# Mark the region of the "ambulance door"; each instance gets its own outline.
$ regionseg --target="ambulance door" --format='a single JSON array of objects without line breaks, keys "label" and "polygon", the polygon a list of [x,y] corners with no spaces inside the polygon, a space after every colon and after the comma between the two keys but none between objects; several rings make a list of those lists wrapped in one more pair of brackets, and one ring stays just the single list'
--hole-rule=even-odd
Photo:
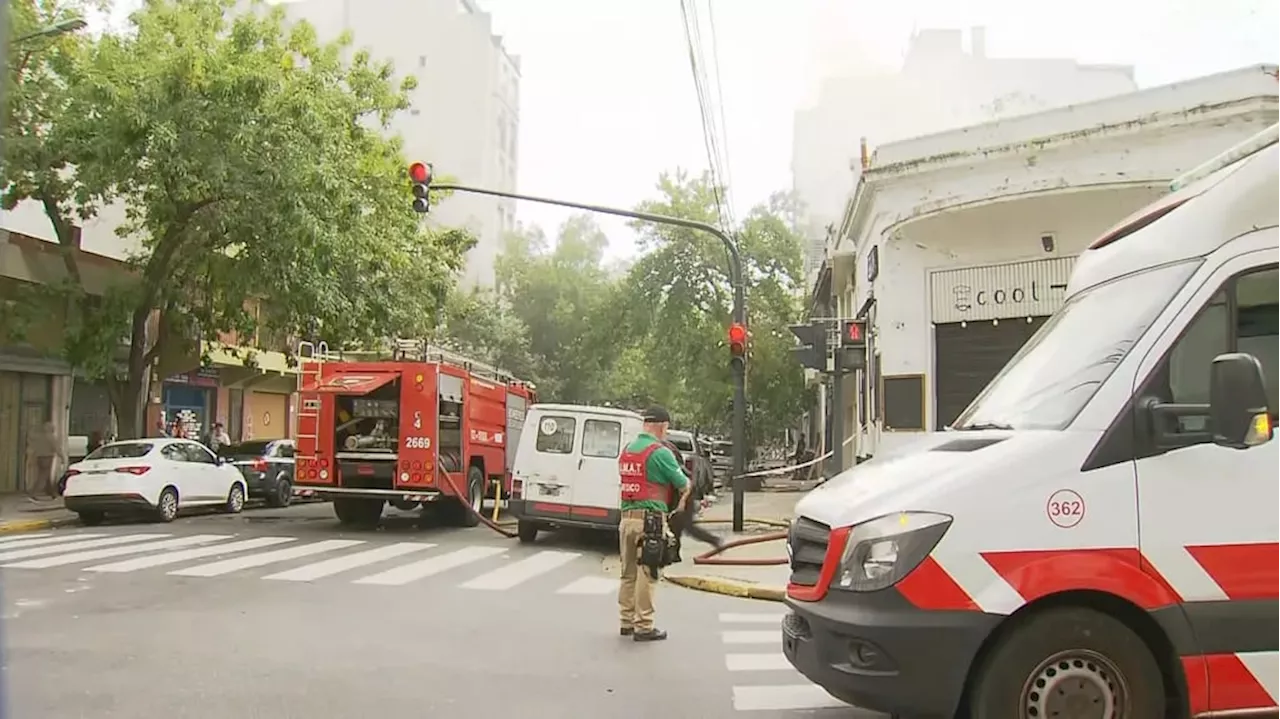
[{"label": "ambulance door", "polygon": [[580,515],[585,518],[603,521],[610,516],[610,512],[619,508],[621,482],[618,461],[623,446],[638,433],[639,427],[626,427],[627,418],[614,415],[598,415],[586,414],[584,418],[577,484],[574,497]]},{"label": "ambulance door", "polygon": [[[574,501],[574,491],[578,469],[578,451],[582,420],[578,413],[553,409],[541,409],[535,405],[529,415],[525,431],[535,433],[532,453],[527,464],[522,460],[519,469],[524,482],[524,497],[528,502],[570,506]],[[554,508],[539,509],[535,506],[533,511],[558,511]]]},{"label": "ambulance door", "polygon": [[[1264,367],[1273,422],[1277,406],[1277,302],[1276,228],[1254,233],[1271,236],[1267,242],[1244,236],[1208,258],[1203,283],[1144,360],[1135,397],[1134,448],[1139,505],[1140,547],[1145,569],[1161,577],[1172,590],[1198,647],[1178,646],[1191,687],[1208,685],[1208,695],[1192,696],[1192,712],[1241,710],[1275,705],[1280,665],[1277,659],[1278,539],[1280,532],[1276,508],[1280,501],[1280,442],[1274,440],[1241,451],[1213,444],[1206,412],[1193,411],[1209,402],[1210,362],[1221,353],[1241,351],[1256,355]],[[1143,409],[1153,400],[1160,403],[1193,406],[1175,412]],[[1155,612],[1179,611],[1179,607],[1168,607]]]}]

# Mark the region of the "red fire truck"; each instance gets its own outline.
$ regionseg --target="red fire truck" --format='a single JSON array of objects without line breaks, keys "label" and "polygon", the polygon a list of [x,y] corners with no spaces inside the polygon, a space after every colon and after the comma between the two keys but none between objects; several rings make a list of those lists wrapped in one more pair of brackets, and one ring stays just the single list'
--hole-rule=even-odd
[{"label": "red fire truck", "polygon": [[331,499],[341,524],[376,526],[387,502],[402,510],[438,507],[451,522],[464,526],[476,526],[483,497],[492,496],[496,486],[505,487],[528,405],[535,401],[534,387],[496,369],[417,340],[397,340],[394,349],[382,359],[355,361],[330,353],[325,343],[301,343],[295,483],[296,494]]}]

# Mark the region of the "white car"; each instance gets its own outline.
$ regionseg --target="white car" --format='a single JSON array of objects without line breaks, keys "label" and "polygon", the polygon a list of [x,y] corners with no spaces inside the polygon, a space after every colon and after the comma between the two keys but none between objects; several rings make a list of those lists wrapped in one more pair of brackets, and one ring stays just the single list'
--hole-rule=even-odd
[{"label": "white car", "polygon": [[243,510],[248,489],[239,470],[230,463],[220,460],[200,443],[183,439],[147,438],[114,442],[102,446],[68,469],[63,497],[66,508],[77,513],[84,524],[93,525],[101,523],[107,514],[149,514],[164,522],[173,521],[181,509],[199,506],[221,506],[228,512],[237,513]]}]

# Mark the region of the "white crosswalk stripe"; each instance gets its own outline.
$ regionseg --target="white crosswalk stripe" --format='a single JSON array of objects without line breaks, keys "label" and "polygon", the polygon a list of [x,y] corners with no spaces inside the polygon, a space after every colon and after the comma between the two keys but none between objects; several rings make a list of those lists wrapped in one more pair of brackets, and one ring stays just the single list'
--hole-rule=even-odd
[{"label": "white crosswalk stripe", "polygon": [[301,546],[296,546],[264,553],[238,557],[182,569],[171,571],[170,575],[209,577],[222,575],[241,570],[313,555],[363,544],[361,540],[326,540]]},{"label": "white crosswalk stripe", "polygon": [[163,549],[168,550],[206,543],[228,538],[228,535],[193,535],[189,536],[151,542],[137,543],[58,555],[2,565],[3,567],[34,569],[62,566]]},{"label": "white crosswalk stripe", "polygon": [[310,583],[323,581],[386,587],[438,586],[493,593],[509,591],[541,591],[569,597],[603,597],[617,592],[617,577],[603,575],[597,558],[578,552],[489,544],[442,546],[432,542],[382,541],[375,539],[302,539],[292,536],[245,536],[232,534],[109,533],[98,531],[27,535],[21,540],[0,541],[0,567],[7,571],[68,569],[105,574],[127,574],[155,569],[169,576],[215,579],[251,578],[276,582]]},{"label": "white crosswalk stripe", "polygon": [[402,542],[383,546],[357,553],[310,564],[264,577],[264,579],[294,581],[311,581],[349,570],[431,548],[437,545],[426,543],[414,543]]},{"label": "white crosswalk stripe", "polygon": [[131,534],[58,544],[51,546],[43,546],[0,552],[0,562],[64,553],[68,552],[112,546],[155,539],[168,538],[170,534]]},{"label": "white crosswalk stripe", "polygon": [[[724,664],[735,680],[732,690],[734,710],[743,712],[768,711],[813,710],[828,708],[850,708],[846,704],[832,697],[824,690],[808,681],[791,666],[781,650],[781,629],[782,611],[751,613],[722,613],[719,617],[722,628],[721,637],[726,651]],[[772,624],[776,628],[765,630],[754,628]]]}]

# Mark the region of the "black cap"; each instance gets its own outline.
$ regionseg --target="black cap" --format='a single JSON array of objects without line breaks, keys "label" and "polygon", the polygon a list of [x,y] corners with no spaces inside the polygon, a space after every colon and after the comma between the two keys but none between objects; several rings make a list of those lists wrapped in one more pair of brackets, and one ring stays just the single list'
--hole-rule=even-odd
[{"label": "black cap", "polygon": [[669,423],[671,418],[666,409],[660,406],[654,405],[645,410],[642,414],[643,420],[647,423]]}]

